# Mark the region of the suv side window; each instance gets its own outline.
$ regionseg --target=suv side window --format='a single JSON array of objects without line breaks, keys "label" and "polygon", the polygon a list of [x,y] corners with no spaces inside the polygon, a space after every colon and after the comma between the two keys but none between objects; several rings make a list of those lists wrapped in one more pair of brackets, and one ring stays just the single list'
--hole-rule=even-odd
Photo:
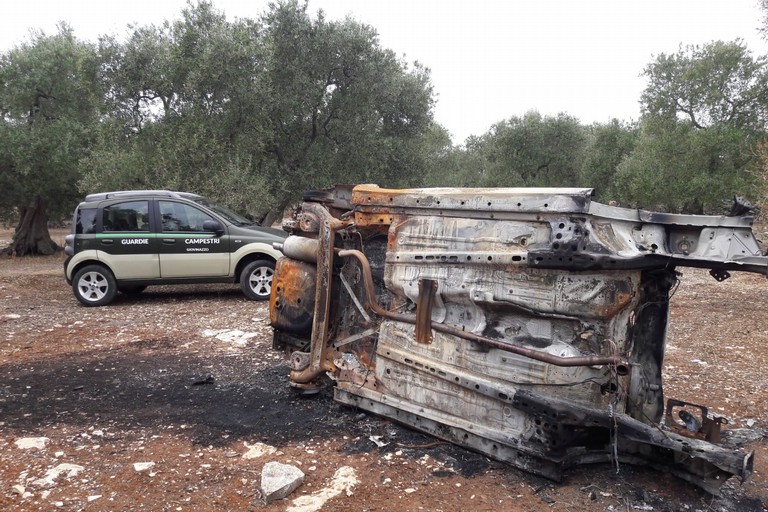
[{"label": "suv side window", "polygon": [[102,217],[103,227],[103,231],[108,232],[149,232],[149,208],[148,201],[134,201],[119,203],[104,207]]},{"label": "suv side window", "polygon": [[162,222],[162,232],[202,232],[204,221],[214,219],[210,215],[192,206],[171,201],[159,201],[159,205]]},{"label": "suv side window", "polygon": [[96,231],[96,226],[97,208],[82,208],[77,210],[75,234],[94,234]]}]

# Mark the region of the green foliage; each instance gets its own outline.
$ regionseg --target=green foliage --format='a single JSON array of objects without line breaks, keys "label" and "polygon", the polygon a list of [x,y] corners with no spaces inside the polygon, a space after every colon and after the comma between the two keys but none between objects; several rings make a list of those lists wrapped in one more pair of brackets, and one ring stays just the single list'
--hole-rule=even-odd
[{"label": "green foliage", "polygon": [[77,195],[75,185],[80,175],[78,162],[91,148],[98,123],[104,111],[104,89],[100,74],[100,58],[94,46],[77,40],[68,26],[62,25],[56,35],[36,34],[30,43],[23,44],[0,56],[0,111],[2,115],[0,122],[0,184],[5,193],[0,196],[0,209],[7,214],[24,207],[36,196],[43,197],[53,214],[59,216],[71,213],[71,205]]},{"label": "green foliage", "polygon": [[473,157],[467,149],[453,146],[449,132],[439,124],[434,124],[422,140],[423,146],[420,153],[426,157],[425,173],[422,177],[420,185],[432,187],[467,187],[476,186],[480,183],[476,173],[476,166],[472,164]]},{"label": "green foliage", "polygon": [[766,57],[753,58],[740,41],[725,43],[717,41],[703,46],[690,46],[674,55],[660,55],[644,71],[650,82],[643,94],[644,112],[635,150],[620,164],[616,178],[617,189],[625,202],[646,207],[697,212],[717,209],[723,201],[735,195],[752,196],[754,182],[752,169],[755,165],[754,145],[764,137],[768,112],[768,70]]},{"label": "green foliage", "polygon": [[648,79],[648,84],[641,98],[645,114],[655,117],[677,118],[690,122],[695,128],[703,129],[720,125],[727,125],[732,128],[749,130],[764,128],[768,117],[765,107],[768,103],[768,73],[766,69],[767,56],[754,57],[741,40],[730,42],[715,41],[701,46],[688,46],[672,55],[660,54],[643,72]]},{"label": "green foliage", "polygon": [[258,217],[298,199],[304,190],[325,187],[341,182],[374,182],[389,186],[408,184],[423,173],[430,159],[423,152],[432,122],[432,93],[428,70],[417,64],[410,68],[378,44],[376,31],[351,19],[329,23],[322,14],[312,19],[305,4],[288,1],[274,4],[258,23],[249,19],[229,22],[206,1],[184,11],[181,20],[158,27],[140,27],[123,46],[109,39],[102,39],[102,53],[110,56],[109,76],[113,85],[109,96],[116,114],[111,122],[102,124],[99,142],[93,155],[84,161],[85,177],[81,186],[88,191],[118,188],[170,188],[201,192]]},{"label": "green foliage", "polygon": [[480,164],[475,173],[479,185],[499,187],[528,186],[544,186],[567,187],[576,185],[587,139],[587,131],[576,118],[563,114],[553,117],[542,117],[538,112],[532,111],[521,117],[513,117],[506,121],[498,123],[485,135],[468,143],[467,150],[470,154],[475,156],[474,161]]},{"label": "green foliage", "polygon": [[697,129],[692,124],[668,119],[648,118],[642,124],[636,149],[620,164],[616,179],[618,189],[622,194],[622,199],[633,204],[649,208],[700,213],[705,209],[713,211],[720,207],[722,202],[735,195],[751,195],[752,174],[747,164],[751,159],[743,149],[743,133],[735,130]]},{"label": "green foliage", "polygon": [[608,202],[612,200],[618,200],[621,195],[614,179],[617,170],[622,161],[632,153],[637,139],[637,131],[635,127],[627,125],[615,119],[604,125],[599,124],[592,126],[587,146],[584,152],[585,156],[580,171],[579,185],[595,189],[595,198],[602,202]]},{"label": "green foliage", "polygon": [[255,217],[262,217],[277,201],[270,195],[267,177],[258,171],[265,129],[259,116],[264,97],[258,85],[264,66],[264,44],[256,24],[249,19],[230,23],[208,3],[204,2],[183,11],[181,20],[161,26],[137,27],[126,42],[122,45],[109,38],[102,39],[102,54],[110,56],[108,75],[112,86],[109,97],[114,114],[110,121],[101,123],[98,142],[92,155],[83,161],[84,177],[80,185],[83,191],[142,188],[163,188],[192,191],[208,195]]},{"label": "green foliage", "polygon": [[177,20],[157,26],[134,27],[124,43],[106,35],[95,45],[79,42],[65,24],[55,36],[38,35],[0,57],[0,185],[6,193],[0,197],[0,216],[18,212],[37,193],[49,202],[55,215],[67,215],[83,193],[109,189],[166,188],[200,192],[259,219],[297,200],[303,191],[344,183],[377,183],[383,186],[594,186],[598,200],[674,210],[712,208],[733,193],[750,196],[756,179],[754,145],[764,139],[768,112],[767,57],[754,58],[741,41],[684,47],[674,54],[658,56],[645,70],[648,83],[642,97],[643,116],[637,127],[616,120],[604,125],[584,126],[567,114],[549,117],[534,111],[499,122],[483,135],[469,137],[463,146],[453,146],[447,131],[433,121],[434,94],[427,67],[407,63],[380,45],[375,29],[352,19],[328,21],[323,14],[310,15],[306,2],[279,0],[259,18],[230,21],[209,2],[190,3]]},{"label": "green foliage", "polygon": [[[324,187],[340,182],[375,182],[389,186],[397,185],[422,171],[417,152],[420,146],[415,140],[426,134],[432,120],[432,90],[427,69],[417,64],[411,70],[390,51],[380,48],[375,30],[350,19],[339,22],[328,22],[321,13],[315,20],[309,17],[306,4],[288,1],[277,4],[263,19],[270,52],[267,65],[267,96],[265,106],[271,136],[266,146],[280,175],[291,190]],[[279,195],[291,194],[290,190],[281,190]]]}]

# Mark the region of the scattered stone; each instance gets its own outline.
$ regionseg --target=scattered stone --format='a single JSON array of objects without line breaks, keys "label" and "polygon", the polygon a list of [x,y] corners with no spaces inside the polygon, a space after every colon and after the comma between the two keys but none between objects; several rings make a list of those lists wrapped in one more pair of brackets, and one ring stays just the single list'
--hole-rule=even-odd
[{"label": "scattered stone", "polygon": [[243,442],[244,446],[249,450],[241,456],[245,459],[250,459],[262,457],[262,456],[276,453],[277,449],[275,447],[262,443],[258,442],[250,446],[247,442]]},{"label": "scattered stone", "polygon": [[50,441],[50,439],[46,437],[30,437],[28,438],[20,438],[15,440],[15,445],[20,449],[36,449],[41,450],[45,448]]},{"label": "scattered stone", "polygon": [[40,487],[49,487],[53,486],[58,478],[62,476],[66,478],[72,478],[76,476],[85,469],[84,467],[76,464],[63,463],[58,465],[53,468],[48,470],[44,476],[45,477],[33,481],[33,485]]},{"label": "scattered stone", "polygon": [[17,494],[23,496],[26,491],[26,489],[23,485],[17,484],[12,487],[12,491]]},{"label": "scattered stone", "polygon": [[262,498],[265,504],[284,498],[300,486],[303,482],[305,475],[300,469],[294,466],[273,461],[266,464],[262,469],[261,482],[261,488]]},{"label": "scattered stone", "polygon": [[358,481],[354,468],[347,466],[343,466],[336,471],[329,486],[318,491],[308,496],[303,496],[296,498],[286,510],[286,512],[316,512],[322,510],[327,501],[343,493],[347,496],[352,496],[352,492]]},{"label": "scattered stone", "polygon": [[135,471],[139,472],[147,470],[154,466],[156,464],[153,462],[140,462],[138,463],[134,463],[134,467]]},{"label": "scattered stone", "polygon": [[252,332],[246,332],[234,329],[235,330],[223,329],[219,330],[205,329],[202,334],[207,337],[213,337],[221,341],[233,344],[239,346],[246,346],[249,340],[258,335],[258,333]]},{"label": "scattered stone", "polygon": [[382,436],[376,436],[373,435],[368,438],[379,447],[384,447],[388,445],[389,443],[383,440],[385,438]]},{"label": "scattered stone", "polygon": [[87,501],[90,502],[94,501],[101,498],[103,496],[101,495],[91,495],[87,497]]}]

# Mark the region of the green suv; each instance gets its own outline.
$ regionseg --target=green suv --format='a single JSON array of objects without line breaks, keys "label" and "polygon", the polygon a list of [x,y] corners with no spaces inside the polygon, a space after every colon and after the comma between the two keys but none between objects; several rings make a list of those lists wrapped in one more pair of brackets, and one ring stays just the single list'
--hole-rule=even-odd
[{"label": "green suv", "polygon": [[288,234],[280,230],[263,227],[201,196],[189,193],[166,191],[121,191],[88,195],[74,212],[72,233],[66,236],[65,278],[72,287],[76,298],[85,306],[100,306],[111,303],[118,291],[127,294],[141,293],[148,285],[230,282],[239,283],[245,295],[252,300],[266,300],[270,294],[275,262],[282,254],[273,248],[273,242],[282,242]]}]

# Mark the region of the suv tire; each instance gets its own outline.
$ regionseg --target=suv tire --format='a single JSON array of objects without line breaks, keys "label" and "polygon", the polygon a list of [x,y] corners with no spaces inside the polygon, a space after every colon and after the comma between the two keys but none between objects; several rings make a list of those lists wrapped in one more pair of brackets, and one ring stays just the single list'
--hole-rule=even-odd
[{"label": "suv tire", "polygon": [[250,300],[266,300],[270,297],[275,266],[274,262],[267,260],[256,260],[247,264],[243,270],[240,277],[240,285],[243,292]]},{"label": "suv tire", "polygon": [[76,272],[73,277],[72,284],[74,294],[80,303],[86,306],[102,306],[111,302],[117,294],[117,284],[112,272],[102,265],[87,265]]}]

